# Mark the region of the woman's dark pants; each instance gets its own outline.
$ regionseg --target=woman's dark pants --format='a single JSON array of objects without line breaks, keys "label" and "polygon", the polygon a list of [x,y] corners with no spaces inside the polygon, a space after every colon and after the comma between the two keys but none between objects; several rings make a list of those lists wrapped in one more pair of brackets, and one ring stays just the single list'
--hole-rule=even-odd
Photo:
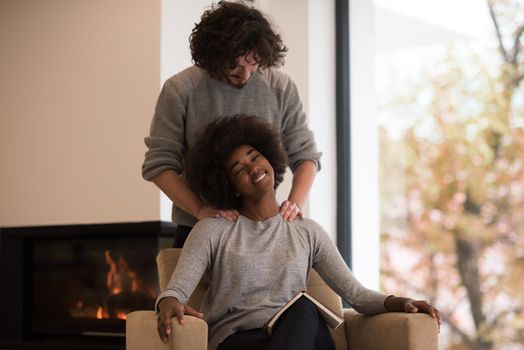
[{"label": "woman's dark pants", "polygon": [[266,329],[257,329],[238,332],[230,336],[223,341],[218,348],[218,350],[242,350],[246,349],[253,350],[309,350],[335,350],[334,342],[323,319],[312,302],[307,299],[302,297],[293,304],[280,318],[276,324],[271,337],[268,336]]}]

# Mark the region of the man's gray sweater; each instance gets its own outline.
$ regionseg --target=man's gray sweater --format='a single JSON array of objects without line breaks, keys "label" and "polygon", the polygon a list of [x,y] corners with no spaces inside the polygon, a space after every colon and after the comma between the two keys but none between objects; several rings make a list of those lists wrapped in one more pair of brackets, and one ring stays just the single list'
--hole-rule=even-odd
[{"label": "man's gray sweater", "polygon": [[200,221],[195,225],[185,244],[176,268],[166,290],[161,293],[157,299],[157,304],[163,298],[169,296],[175,297],[182,303],[186,303],[203,275],[209,281],[209,288],[202,302],[201,311],[209,326],[209,348],[213,350],[228,336],[237,331],[260,328],[289,300],[297,293],[306,289],[307,279],[310,269],[314,268],[331,288],[359,312],[369,314],[385,312],[384,303],[387,296],[362,286],[350,271],[333,243],[321,226],[309,219],[298,219],[292,222],[286,221],[279,214],[262,222],[253,221],[243,216],[239,217],[236,222],[230,222],[222,218],[211,218]]},{"label": "man's gray sweater", "polygon": [[[258,116],[267,121],[282,132],[285,147],[289,160],[289,165],[292,171],[302,160],[314,160],[320,170],[320,154],[317,150],[313,134],[307,127],[306,118],[295,84],[286,74],[274,69],[261,69],[253,74],[244,87],[237,88],[212,78],[204,69],[193,66],[175,75],[166,81],[159,96],[150,131],[150,136],[144,139],[148,148],[142,168],[142,175],[147,181],[164,171],[171,169],[183,174],[185,153],[196,143],[199,130],[210,122],[220,117],[244,114]],[[173,221],[179,225],[193,226],[197,219],[179,210],[173,210]]]}]

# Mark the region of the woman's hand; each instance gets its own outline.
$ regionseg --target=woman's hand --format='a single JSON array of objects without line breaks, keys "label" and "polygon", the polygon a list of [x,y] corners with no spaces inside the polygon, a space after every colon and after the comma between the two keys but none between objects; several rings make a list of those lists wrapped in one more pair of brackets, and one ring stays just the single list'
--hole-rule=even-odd
[{"label": "woman's hand", "polygon": [[166,297],[161,300],[158,305],[159,310],[157,318],[157,330],[160,337],[163,342],[167,344],[169,335],[171,332],[171,317],[177,317],[180,324],[184,324],[184,316],[185,314],[201,318],[203,317],[203,314],[194,310],[191,307],[181,303],[174,297]]},{"label": "woman's hand", "polygon": [[282,204],[280,208],[280,213],[284,219],[288,221],[292,221],[297,217],[303,218],[302,208],[296,203],[288,200],[285,200]]},{"label": "woman's hand", "polygon": [[420,313],[426,313],[437,320],[439,332],[440,332],[440,327],[442,322],[439,310],[427,302],[423,300],[414,300],[409,298],[390,296],[385,300],[384,305],[387,311],[392,312]]},{"label": "woman's hand", "polygon": [[219,218],[217,217],[222,217],[232,222],[237,220],[239,213],[237,210],[219,210],[215,208],[210,206],[204,205],[199,210],[196,216],[199,220],[202,219],[210,217]]}]

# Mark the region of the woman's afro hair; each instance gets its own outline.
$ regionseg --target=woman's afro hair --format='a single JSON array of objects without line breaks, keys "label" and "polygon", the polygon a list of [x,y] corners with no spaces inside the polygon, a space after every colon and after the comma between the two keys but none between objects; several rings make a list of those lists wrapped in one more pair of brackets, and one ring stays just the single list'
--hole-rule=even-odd
[{"label": "woman's afro hair", "polygon": [[190,188],[207,204],[220,209],[239,209],[241,202],[229,180],[225,166],[225,162],[235,149],[243,145],[248,145],[254,148],[266,158],[274,169],[275,179],[275,189],[282,182],[287,164],[287,156],[283,145],[281,131],[272,127],[268,122],[257,116],[236,115],[228,117],[221,117],[210,123],[201,130],[198,140],[188,153],[185,163],[186,180]]}]

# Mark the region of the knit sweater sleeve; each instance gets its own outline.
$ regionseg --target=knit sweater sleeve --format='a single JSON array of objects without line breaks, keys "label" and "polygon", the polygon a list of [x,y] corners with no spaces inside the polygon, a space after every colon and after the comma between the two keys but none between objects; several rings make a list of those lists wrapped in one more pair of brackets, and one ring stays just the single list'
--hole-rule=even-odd
[{"label": "knit sweater sleeve", "polygon": [[384,302],[387,296],[379,292],[364,287],[355,277],[347,266],[335,245],[321,226],[314,222],[310,221],[312,229],[312,243],[313,267],[330,287],[357,311],[360,313],[368,315],[386,312]]},{"label": "knit sweater sleeve", "polygon": [[187,102],[187,89],[176,75],[165,82],[157,101],[155,112],[151,124],[150,131],[150,135],[144,139],[148,149],[142,167],[142,175],[146,180],[150,180],[157,175],[166,170],[172,169],[180,173],[183,168],[183,159],[185,151],[185,134],[184,136]]},{"label": "knit sweater sleeve", "polygon": [[216,222],[221,219],[210,218],[199,221],[193,228],[185,243],[174,271],[168,283],[166,288],[158,297],[155,304],[155,309],[158,310],[158,304],[160,300],[166,297],[176,297],[180,303],[186,304],[204,274],[211,264],[212,246],[212,240],[213,234],[209,233],[217,230]]},{"label": "knit sweater sleeve", "polygon": [[318,152],[313,132],[308,128],[306,114],[303,109],[303,106],[296,85],[291,79],[287,77],[287,81],[284,85],[283,98],[283,112],[282,129],[284,142],[288,157],[291,170],[294,171],[300,162],[307,160],[311,160],[315,162],[319,171],[321,167],[320,160],[321,152]]}]

